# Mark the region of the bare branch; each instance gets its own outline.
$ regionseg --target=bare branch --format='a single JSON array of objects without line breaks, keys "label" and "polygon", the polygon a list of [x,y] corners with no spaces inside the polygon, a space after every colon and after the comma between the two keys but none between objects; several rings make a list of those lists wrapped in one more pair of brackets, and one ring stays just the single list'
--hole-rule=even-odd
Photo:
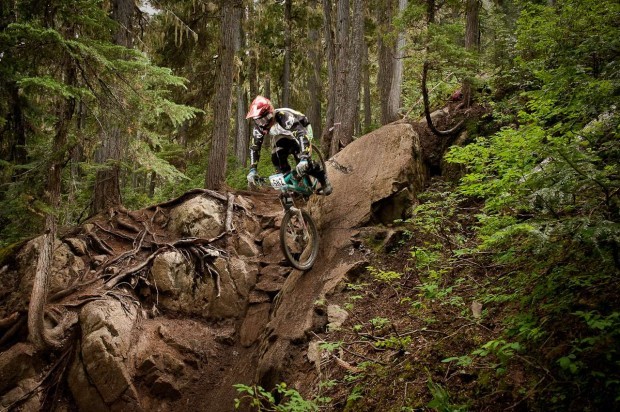
[{"label": "bare branch", "polygon": [[461,120],[457,125],[450,129],[445,131],[441,131],[437,129],[433,123],[430,113],[430,108],[428,92],[427,85],[427,75],[429,67],[429,62],[425,61],[423,66],[422,81],[422,92],[424,104],[424,111],[428,126],[435,135],[440,137],[445,136],[450,136],[456,133],[461,129],[464,124],[464,120]]}]

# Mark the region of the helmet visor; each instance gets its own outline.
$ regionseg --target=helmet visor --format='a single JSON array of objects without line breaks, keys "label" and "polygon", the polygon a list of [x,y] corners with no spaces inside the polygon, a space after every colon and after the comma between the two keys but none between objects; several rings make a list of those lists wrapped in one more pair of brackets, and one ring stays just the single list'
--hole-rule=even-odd
[{"label": "helmet visor", "polygon": [[272,117],[272,115],[271,113],[267,113],[267,114],[261,117],[255,118],[254,119],[255,122],[258,126],[263,127],[269,124],[270,121]]}]

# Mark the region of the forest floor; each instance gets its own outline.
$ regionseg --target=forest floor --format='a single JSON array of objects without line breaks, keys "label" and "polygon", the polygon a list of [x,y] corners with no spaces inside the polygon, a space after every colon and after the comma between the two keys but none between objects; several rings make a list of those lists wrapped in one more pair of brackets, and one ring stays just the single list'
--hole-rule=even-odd
[{"label": "forest floor", "polygon": [[[467,253],[456,259],[454,249],[472,247],[475,243],[473,230],[478,204],[460,205],[446,215],[440,210],[434,210],[434,221],[425,220],[423,216],[388,227],[366,227],[362,233],[369,262],[368,269],[344,285],[342,292],[329,298],[329,304],[338,304],[350,314],[340,329],[315,335],[321,341],[322,361],[315,371],[304,371],[312,377],[303,383],[305,397],[314,399],[319,403],[329,397],[328,410],[375,411],[472,410],[480,411],[527,410],[528,394],[523,392],[535,378],[526,372],[523,360],[515,359],[498,364],[482,357],[472,360],[471,353],[486,343],[499,339],[503,330],[502,321],[510,312],[497,303],[482,304],[502,281],[492,276],[493,267],[484,263],[484,256],[473,256]],[[427,192],[431,198],[445,195],[443,183],[437,182]]]}]

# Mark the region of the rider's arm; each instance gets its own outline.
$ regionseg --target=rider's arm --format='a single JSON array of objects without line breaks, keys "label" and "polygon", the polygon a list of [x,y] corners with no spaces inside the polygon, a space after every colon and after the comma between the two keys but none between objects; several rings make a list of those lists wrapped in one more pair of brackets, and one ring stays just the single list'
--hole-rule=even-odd
[{"label": "rider's arm", "polygon": [[252,131],[252,143],[250,147],[250,164],[251,162],[250,168],[256,168],[260,158],[260,154],[261,148],[263,143],[264,133],[259,127],[255,125]]}]

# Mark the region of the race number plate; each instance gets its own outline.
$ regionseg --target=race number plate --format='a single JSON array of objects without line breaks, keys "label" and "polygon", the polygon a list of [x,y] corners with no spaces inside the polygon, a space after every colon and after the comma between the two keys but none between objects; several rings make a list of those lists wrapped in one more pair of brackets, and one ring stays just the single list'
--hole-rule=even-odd
[{"label": "race number plate", "polygon": [[271,184],[274,189],[280,190],[286,187],[287,185],[284,179],[284,175],[282,174],[275,174],[277,175],[272,175],[269,177],[270,181]]}]

